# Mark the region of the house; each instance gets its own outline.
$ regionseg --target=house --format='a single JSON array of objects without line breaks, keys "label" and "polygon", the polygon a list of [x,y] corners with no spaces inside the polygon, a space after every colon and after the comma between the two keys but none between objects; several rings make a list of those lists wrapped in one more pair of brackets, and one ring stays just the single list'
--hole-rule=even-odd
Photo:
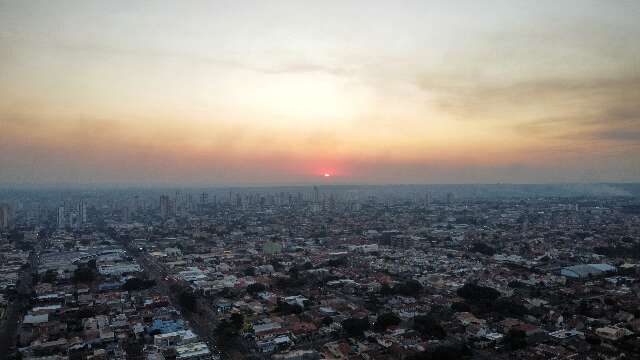
[{"label": "house", "polygon": [[606,326],[608,327],[602,327],[595,330],[596,334],[602,338],[613,341],[615,341],[623,337],[625,334],[624,330],[620,328]]},{"label": "house", "polygon": [[210,358],[210,352],[207,345],[202,342],[198,342],[179,346],[175,348],[177,360],[202,360]]}]

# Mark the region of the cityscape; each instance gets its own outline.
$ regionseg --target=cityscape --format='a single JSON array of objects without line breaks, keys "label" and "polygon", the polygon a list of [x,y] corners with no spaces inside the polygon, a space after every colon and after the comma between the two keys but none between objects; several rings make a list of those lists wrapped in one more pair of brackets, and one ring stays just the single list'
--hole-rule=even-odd
[{"label": "cityscape", "polygon": [[0,360],[640,360],[640,1],[636,0],[339,0],[125,0],[0,0]]},{"label": "cityscape", "polygon": [[497,185],[368,186],[336,186],[154,190],[14,190],[0,193],[9,201],[0,207],[1,230],[2,352],[17,358],[40,359],[446,359],[454,358],[507,359],[583,358],[588,359],[637,358],[640,354],[640,200],[640,185],[545,186]]}]

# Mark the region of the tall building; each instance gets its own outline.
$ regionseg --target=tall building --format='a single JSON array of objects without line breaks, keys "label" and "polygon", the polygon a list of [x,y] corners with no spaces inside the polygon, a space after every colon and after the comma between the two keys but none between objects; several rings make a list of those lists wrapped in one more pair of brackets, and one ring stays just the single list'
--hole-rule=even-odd
[{"label": "tall building", "polygon": [[452,205],[454,201],[454,194],[452,192],[448,192],[446,195],[446,201],[447,205]]},{"label": "tall building", "polygon": [[65,208],[64,206],[60,206],[58,209],[58,213],[57,220],[58,228],[61,229],[65,228],[66,226]]},{"label": "tall building", "polygon": [[166,219],[169,217],[170,213],[170,200],[168,195],[161,195],[160,200],[160,215],[162,219]]},{"label": "tall building", "polygon": [[14,223],[14,218],[13,209],[11,205],[7,204],[0,204],[0,231],[7,231],[13,229]]},{"label": "tall building", "polygon": [[78,207],[79,221],[80,224],[86,224],[87,222],[87,206],[85,201],[84,200],[80,200]]},{"label": "tall building", "polygon": [[193,211],[195,207],[194,204],[195,204],[193,198],[193,194],[191,193],[187,193],[187,199],[186,197],[187,206],[187,210],[189,211]]},{"label": "tall building", "polygon": [[319,195],[319,190],[316,185],[315,187],[314,185],[313,189],[314,193],[314,197],[313,202],[317,204],[320,202]]},{"label": "tall building", "polygon": [[122,221],[125,223],[129,223],[130,217],[130,210],[129,206],[124,206],[122,210]]},{"label": "tall building", "polygon": [[240,209],[242,206],[242,199],[240,194],[236,194],[236,208]]}]

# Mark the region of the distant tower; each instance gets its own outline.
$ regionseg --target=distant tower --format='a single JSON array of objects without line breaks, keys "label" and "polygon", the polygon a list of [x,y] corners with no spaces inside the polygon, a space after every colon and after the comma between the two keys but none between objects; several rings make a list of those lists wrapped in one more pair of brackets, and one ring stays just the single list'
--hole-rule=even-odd
[{"label": "distant tower", "polygon": [[452,192],[448,192],[446,195],[446,201],[447,205],[452,205],[454,200],[454,194]]},{"label": "distant tower", "polygon": [[79,221],[79,223],[84,224],[88,223],[87,222],[87,206],[85,201],[84,200],[80,200],[78,207]]},{"label": "distant tower", "polygon": [[134,212],[138,212],[140,210],[141,206],[140,200],[138,195],[134,196],[134,206],[133,208]]},{"label": "distant tower", "polygon": [[14,217],[13,212],[13,208],[8,204],[0,204],[0,231],[4,231],[11,230],[13,227],[13,219]]},{"label": "distant tower", "polygon": [[242,198],[240,194],[236,194],[236,208],[239,209],[242,207]]},{"label": "distant tower", "polygon": [[164,220],[165,220],[169,217],[170,211],[170,200],[168,195],[161,195],[160,198],[160,217]]},{"label": "distant tower", "polygon": [[203,205],[207,204],[208,200],[208,193],[204,192],[202,193],[201,194],[201,198],[200,196],[201,204],[202,205]]},{"label": "distant tower", "polygon": [[65,208],[64,206],[60,206],[58,209],[58,213],[57,220],[58,228],[61,229],[65,228],[66,226],[65,212]]},{"label": "distant tower", "polygon": [[522,221],[521,230],[522,233],[526,233],[528,231],[529,227],[529,220],[528,215],[525,214]]},{"label": "distant tower", "polygon": [[194,202],[192,193],[188,193],[187,196],[187,207],[189,211],[192,211],[194,208]]},{"label": "distant tower", "polygon": [[429,209],[430,207],[431,209],[432,197],[431,192],[427,192],[425,195],[425,208]]},{"label": "distant tower", "polygon": [[319,203],[319,191],[316,185],[315,187],[314,185],[313,189],[314,193],[314,197],[313,202],[317,204]]}]

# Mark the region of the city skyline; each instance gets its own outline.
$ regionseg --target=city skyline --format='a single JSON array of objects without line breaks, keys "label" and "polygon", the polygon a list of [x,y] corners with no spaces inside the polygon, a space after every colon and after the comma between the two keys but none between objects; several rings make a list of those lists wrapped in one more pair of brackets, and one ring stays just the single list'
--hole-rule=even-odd
[{"label": "city skyline", "polygon": [[351,184],[640,182],[640,27],[640,3],[631,1],[608,3],[596,1],[529,2],[519,1],[460,2],[445,5],[441,2],[242,2],[74,2],[0,1],[0,184],[212,184]]}]

